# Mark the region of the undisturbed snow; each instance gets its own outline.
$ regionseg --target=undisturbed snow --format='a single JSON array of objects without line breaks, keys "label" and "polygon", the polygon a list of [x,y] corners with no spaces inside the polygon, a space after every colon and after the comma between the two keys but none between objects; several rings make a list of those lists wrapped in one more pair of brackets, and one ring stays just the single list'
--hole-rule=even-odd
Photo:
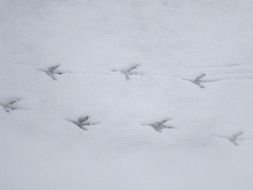
[{"label": "undisturbed snow", "polygon": [[[253,119],[252,115],[253,111],[253,0],[247,0],[42,0],[0,0],[0,151],[0,190],[169,190],[253,190],[253,185]],[[157,132],[148,124],[171,118],[167,125],[175,127]],[[89,122],[96,125],[88,125],[87,130],[83,130],[69,120],[75,120],[83,116],[89,116]],[[43,70],[58,64],[61,75],[56,74],[56,81]],[[229,137],[242,132],[237,146],[223,136]],[[202,89],[191,81],[204,74]],[[134,65],[138,66],[127,79],[123,72]],[[9,104],[12,100],[17,100],[13,105]]]}]

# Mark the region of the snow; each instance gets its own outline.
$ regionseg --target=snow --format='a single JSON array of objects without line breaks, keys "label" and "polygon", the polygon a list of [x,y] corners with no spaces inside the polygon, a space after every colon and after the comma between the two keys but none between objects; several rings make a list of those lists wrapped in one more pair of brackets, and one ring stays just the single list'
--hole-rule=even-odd
[{"label": "snow", "polygon": [[[253,190],[253,154],[252,150],[253,142],[253,84],[253,24],[253,1],[248,0],[84,0],[0,0],[0,169],[0,189],[7,190],[102,190],[141,190],[203,190]],[[87,130],[83,130],[70,121],[89,115],[89,121],[95,124],[86,126]],[[168,118],[166,125],[176,127],[158,132],[146,124],[156,123]],[[58,70],[50,74],[55,75],[55,79],[42,71],[59,64]],[[203,88],[191,82],[202,75],[200,82]],[[228,138],[240,133],[235,144]],[[135,65],[139,65],[136,69],[131,70]],[[129,80],[125,75],[129,71]]]}]

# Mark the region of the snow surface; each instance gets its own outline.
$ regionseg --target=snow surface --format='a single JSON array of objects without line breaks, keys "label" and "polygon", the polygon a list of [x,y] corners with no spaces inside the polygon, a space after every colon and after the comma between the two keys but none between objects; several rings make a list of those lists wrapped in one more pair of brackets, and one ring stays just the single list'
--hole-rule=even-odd
[{"label": "snow surface", "polygon": [[[253,116],[253,0],[247,0],[16,0],[0,0],[0,151],[0,190],[174,190],[253,190]],[[70,121],[77,119],[82,116],[90,116],[89,121],[96,124],[87,126],[87,130],[83,130]],[[149,124],[171,118],[166,124],[175,128],[155,131]],[[58,64],[61,75],[56,74],[56,81],[44,71],[49,67]],[[134,65],[139,65],[127,79],[124,72]],[[229,138],[238,134],[237,145]],[[203,74],[204,78],[194,80]]]}]

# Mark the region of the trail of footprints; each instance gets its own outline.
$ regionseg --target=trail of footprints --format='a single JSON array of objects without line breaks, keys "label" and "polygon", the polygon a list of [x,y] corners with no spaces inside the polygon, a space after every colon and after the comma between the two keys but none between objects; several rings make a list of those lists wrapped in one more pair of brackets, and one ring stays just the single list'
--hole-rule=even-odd
[{"label": "trail of footprints", "polygon": [[[86,131],[92,126],[97,125],[102,123],[96,122],[91,120],[90,116],[85,115],[74,119],[65,119],[66,121],[82,130]],[[213,79],[214,80],[207,79],[207,76],[204,72],[192,79],[183,78],[182,81],[187,81],[202,89],[206,87],[205,84],[212,82],[218,82],[223,80],[227,80],[227,78]],[[156,132],[161,133],[165,129],[171,130],[172,129],[178,129],[174,126],[167,123],[173,119],[167,118],[157,121],[150,123],[145,123],[140,125],[147,126],[151,128]],[[130,80],[132,76],[140,75],[140,72],[137,72],[140,66],[139,64],[135,64],[128,67],[120,69],[112,69],[111,72],[115,72],[123,75],[126,81]],[[59,75],[65,74],[66,72],[60,69],[60,64],[56,64],[43,69],[36,69],[39,71],[44,73],[53,80],[56,81]],[[0,105],[5,112],[9,114],[14,111],[22,109],[18,104],[21,100],[20,98],[13,98],[6,101],[0,102]],[[240,141],[253,140],[253,139],[249,138],[243,138],[244,132],[240,131],[229,136],[221,135],[215,135],[219,138],[226,140],[232,144],[238,146]],[[243,79],[249,79],[253,79],[253,76],[250,78],[247,75],[245,78],[242,76]],[[226,66],[230,68],[230,65]],[[233,79],[237,79],[236,77]]]}]

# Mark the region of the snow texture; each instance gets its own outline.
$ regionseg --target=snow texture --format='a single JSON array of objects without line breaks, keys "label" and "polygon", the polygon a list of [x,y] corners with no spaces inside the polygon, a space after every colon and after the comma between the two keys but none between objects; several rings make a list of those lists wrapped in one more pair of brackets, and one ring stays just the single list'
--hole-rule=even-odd
[{"label": "snow texture", "polygon": [[253,185],[253,64],[253,0],[0,0],[0,190],[192,190],[253,190]]}]

